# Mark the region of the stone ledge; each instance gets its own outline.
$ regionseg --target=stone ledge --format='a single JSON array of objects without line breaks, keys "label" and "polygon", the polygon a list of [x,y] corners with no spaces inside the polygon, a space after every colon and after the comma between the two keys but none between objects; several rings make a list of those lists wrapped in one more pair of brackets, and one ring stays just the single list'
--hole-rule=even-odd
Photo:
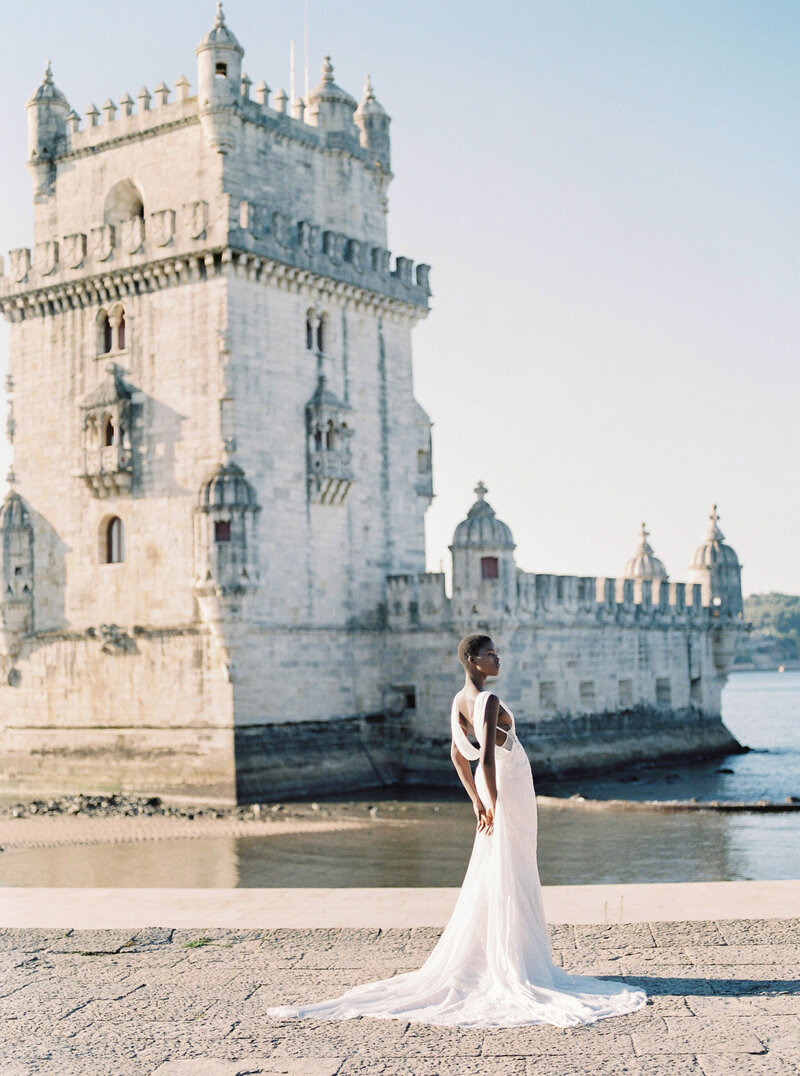
[{"label": "stone ledge", "polygon": [[[370,928],[441,927],[449,920],[459,890],[443,888],[299,889],[43,888],[4,888],[0,909],[0,927],[120,929],[135,923],[140,927],[221,928]],[[592,933],[597,944],[615,932],[631,933],[632,925],[652,922],[754,920],[749,942],[764,941],[758,935],[757,920],[795,918],[800,910],[800,880],[663,884],[570,886],[544,886],[545,913],[549,924],[597,925]]]}]

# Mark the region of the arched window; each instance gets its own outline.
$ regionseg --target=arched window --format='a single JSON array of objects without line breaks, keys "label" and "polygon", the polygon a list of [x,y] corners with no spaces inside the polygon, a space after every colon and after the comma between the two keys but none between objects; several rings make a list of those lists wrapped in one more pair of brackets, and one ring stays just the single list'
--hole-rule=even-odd
[{"label": "arched window", "polygon": [[137,186],[130,179],[125,179],[114,185],[107,195],[104,210],[104,223],[117,226],[135,217],[144,218],[144,212],[143,197]]},{"label": "arched window", "polygon": [[124,312],[121,312],[117,330],[118,338],[118,350],[123,351],[126,347],[126,325]]},{"label": "arched window", "polygon": [[322,431],[317,427],[314,431],[314,445],[315,451],[321,451],[322,447],[323,441]]},{"label": "arched window", "polygon": [[103,442],[106,447],[111,447],[114,443],[114,426],[112,418],[108,417],[104,425],[104,433]]},{"label": "arched window", "polygon": [[124,561],[124,534],[123,523],[119,517],[113,516],[107,522],[105,528],[105,563],[110,564],[120,563]]},{"label": "arched window", "polygon": [[101,354],[107,354],[111,352],[113,347],[113,336],[112,327],[105,311],[101,311],[98,321],[98,349]]},{"label": "arched window", "polygon": [[324,354],[325,350],[326,337],[327,333],[327,318],[323,315],[319,320],[317,326],[316,335],[317,351]]},{"label": "arched window", "polygon": [[308,310],[306,317],[306,349],[312,351],[314,350],[314,340],[315,334],[314,329],[315,315],[313,310]]},{"label": "arched window", "polygon": [[335,449],[336,435],[333,422],[329,420],[326,432],[325,441],[325,448],[330,451]]}]

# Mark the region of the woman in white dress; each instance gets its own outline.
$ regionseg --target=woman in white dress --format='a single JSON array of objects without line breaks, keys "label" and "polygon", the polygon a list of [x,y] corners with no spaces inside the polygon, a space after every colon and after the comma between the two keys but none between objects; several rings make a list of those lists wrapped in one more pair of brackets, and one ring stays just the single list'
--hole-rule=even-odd
[{"label": "woman in white dress", "polygon": [[[513,715],[497,696],[483,689],[487,679],[498,675],[501,661],[490,637],[473,634],[462,639],[457,653],[466,673],[464,688],[454,698],[451,711],[452,761],[472,803],[477,823],[476,837],[466,875],[452,917],[426,962],[416,971],[354,988],[340,997],[318,1003],[269,1009],[271,1016],[334,1019],[368,1016],[434,1024],[480,1027],[507,1027],[531,1024],[578,1025],[634,1011],[647,1003],[644,991],[624,984],[571,974],[553,964],[545,919],[536,856],[536,802],[529,760],[516,735]],[[474,775],[470,761],[478,761]]]}]

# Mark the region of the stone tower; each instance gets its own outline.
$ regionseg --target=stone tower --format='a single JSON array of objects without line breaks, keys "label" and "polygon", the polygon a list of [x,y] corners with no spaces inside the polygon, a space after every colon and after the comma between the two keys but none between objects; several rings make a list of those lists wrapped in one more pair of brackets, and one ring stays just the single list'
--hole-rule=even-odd
[{"label": "stone tower", "polygon": [[[256,86],[242,70],[243,51],[218,5],[214,25],[197,47],[197,95],[186,78],[88,109],[83,122],[55,85],[50,66],[29,104],[29,168],[34,179],[35,233],[32,248],[13,251],[0,286],[0,307],[11,324],[11,364],[16,406],[14,445],[17,486],[0,514],[3,580],[2,769],[9,783],[36,785],[38,772],[59,773],[62,787],[137,785],[234,799],[262,780],[266,730],[291,720],[328,721],[380,710],[385,687],[377,631],[386,621],[388,575],[424,571],[424,514],[431,498],[429,420],[413,397],[410,330],[429,308],[428,268],[386,250],[387,193],[390,180],[389,119],[368,82],[361,104],[336,85],[329,57],[308,102],[287,114],[285,94]],[[359,665],[343,678],[342,660]]]}]

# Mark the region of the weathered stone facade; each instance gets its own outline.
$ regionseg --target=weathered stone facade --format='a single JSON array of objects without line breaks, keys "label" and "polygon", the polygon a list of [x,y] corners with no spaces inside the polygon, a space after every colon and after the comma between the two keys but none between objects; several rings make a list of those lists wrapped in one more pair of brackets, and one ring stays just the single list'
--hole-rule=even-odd
[{"label": "weathered stone facade", "polygon": [[552,770],[725,748],[733,742],[720,721],[720,692],[742,624],[738,561],[718,534],[697,551],[690,590],[637,568],[636,577],[617,581],[531,575],[517,570],[510,531],[494,517],[483,491],[453,540],[453,597],[445,594],[444,576],[424,573],[424,514],[432,496],[430,421],[413,396],[410,329],[429,310],[428,268],[386,250],[387,189],[391,179],[388,119],[368,83],[359,104],[335,84],[329,60],[308,102],[289,102],[241,73],[243,51],[220,12],[198,49],[198,93],[191,97],[187,79],[165,86],[89,110],[83,127],[48,73],[29,104],[29,163],[35,190],[35,246],[12,252],[0,281],[0,308],[11,324],[9,433],[16,453],[12,489],[0,514],[1,572],[0,787],[38,790],[136,789],[228,800],[363,787],[396,780],[440,780],[447,771],[448,701],[460,678],[452,655],[461,633],[487,627],[509,655],[502,691],[516,712],[538,764]]}]

